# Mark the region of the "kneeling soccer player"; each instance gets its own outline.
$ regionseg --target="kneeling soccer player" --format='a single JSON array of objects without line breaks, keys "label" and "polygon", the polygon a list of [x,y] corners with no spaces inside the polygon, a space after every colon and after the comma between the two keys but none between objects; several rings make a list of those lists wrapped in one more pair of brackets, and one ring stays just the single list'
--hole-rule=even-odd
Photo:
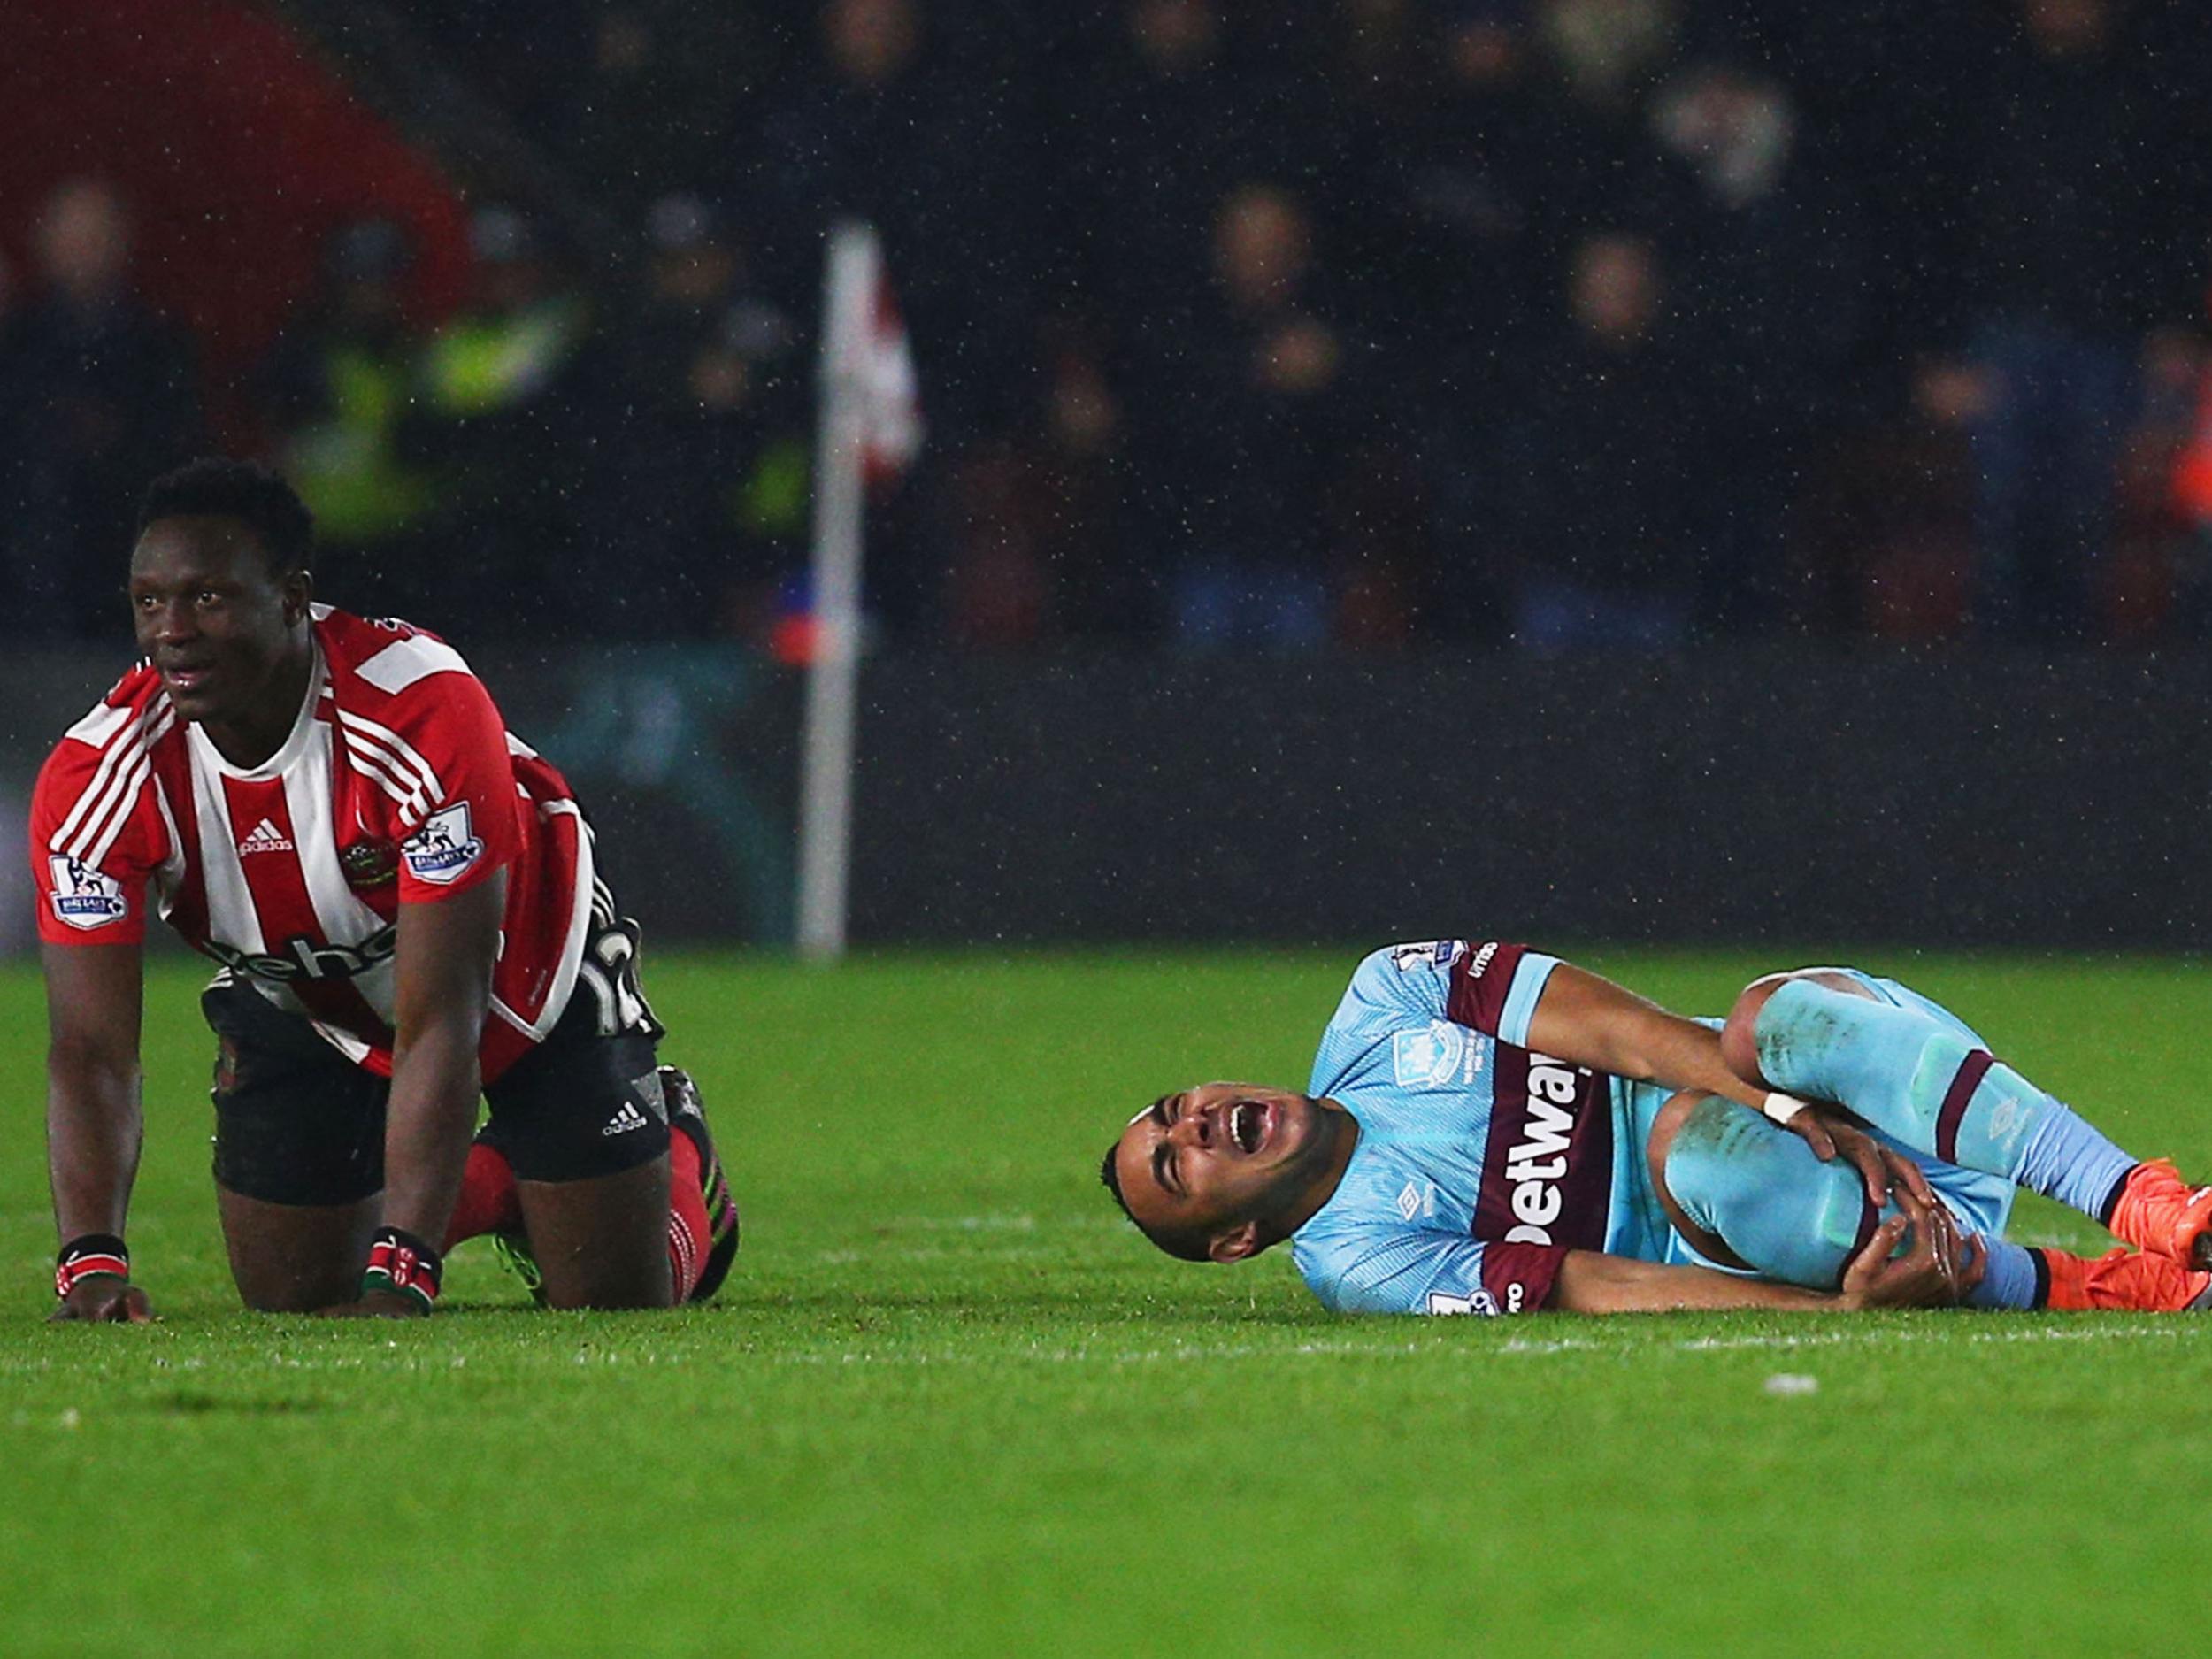
[{"label": "kneeling soccer player", "polygon": [[[2139,1163],[2001,1062],[1955,1016],[1904,987],[1847,969],[1811,969],[1755,981],[1722,1025],[1679,1018],[1593,974],[1512,943],[1453,941],[1389,948],[1363,960],[1323,1036],[1306,1093],[1214,1082],[1166,1095],[1136,1116],[1110,1149],[1101,1174],[1133,1221],[1163,1250],[1190,1260],[1237,1261],[1290,1238],[1298,1271],[1323,1302],[1336,1310],[1445,1314],[1912,1305],[2174,1310],[2212,1307],[2212,1188],[2188,1189],[2167,1163]],[[2094,1260],[2001,1241],[2006,1216],[2021,1186],[2068,1203],[2134,1245]]]},{"label": "kneeling soccer player", "polygon": [[[712,1294],[738,1248],[738,1218],[690,1079],[655,1060],[660,1029],[637,988],[635,925],[618,915],[580,809],[559,772],[507,733],[489,695],[451,646],[406,622],[363,619],[312,602],[311,515],[280,478],[250,464],[208,459],[157,480],[143,503],[127,592],[143,660],[65,735],[40,774],[31,834],[50,1018],[48,1131],[52,1194],[59,1235],[58,1319],[136,1320],[150,1315],[122,1239],[142,1137],[138,1053],[147,891],[184,939],[223,964],[202,1002],[216,1036],[214,1175],[233,1276],[250,1309],[407,1316],[434,1305],[445,1249],[480,1233],[501,1234],[541,1300],[557,1307],[656,1307]],[[489,1119],[472,1141],[480,1092]]]}]

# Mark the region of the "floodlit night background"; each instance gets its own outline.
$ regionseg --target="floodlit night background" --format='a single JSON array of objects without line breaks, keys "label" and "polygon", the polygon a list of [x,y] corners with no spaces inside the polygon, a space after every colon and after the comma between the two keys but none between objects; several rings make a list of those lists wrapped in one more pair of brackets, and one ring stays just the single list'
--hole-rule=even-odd
[{"label": "floodlit night background", "polygon": [[524,735],[565,766],[605,826],[630,902],[663,938],[788,938],[825,236],[841,216],[874,223],[910,339],[925,436],[910,466],[875,482],[869,518],[852,895],[856,941],[1330,941],[1478,931],[1553,939],[2201,947],[2212,897],[2201,843],[2212,600],[2211,33],[2193,6],[2116,0],[1792,5],[1694,0],[1155,0],[1071,7],[1012,1],[14,0],[0,20],[0,545],[10,574],[0,788],[16,821],[32,769],[130,655],[119,589],[136,495],[155,472],[209,449],[266,457],[296,480],[322,524],[321,597],[421,622],[462,646]]}]

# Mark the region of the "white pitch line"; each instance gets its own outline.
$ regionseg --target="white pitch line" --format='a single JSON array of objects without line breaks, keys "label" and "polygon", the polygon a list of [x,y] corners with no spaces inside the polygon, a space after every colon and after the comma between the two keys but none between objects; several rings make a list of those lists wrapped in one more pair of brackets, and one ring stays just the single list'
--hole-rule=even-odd
[{"label": "white pitch line", "polygon": [[2149,1338],[2173,1340],[2186,1335],[2190,1324],[2185,1319],[2179,1325],[2116,1328],[2108,1325],[2002,1327],[1951,1334],[1914,1330],[1889,1332],[1827,1333],[1797,1336],[1693,1339],[1675,1346],[1684,1351],[1879,1344],[1882,1340],[1919,1342],[1931,1340],[1992,1343],[2060,1342],[2140,1340]]},{"label": "white pitch line", "polygon": [[[775,1363],[804,1365],[972,1366],[1027,1360],[1053,1364],[1089,1363],[1119,1366],[1233,1359],[1247,1361],[1302,1357],[1395,1359],[1452,1354],[1453,1357],[1478,1361],[1494,1356],[1525,1358],[1575,1352],[1625,1352],[1624,1343],[1595,1338],[1571,1337],[1548,1340],[1510,1339],[1494,1347],[1455,1353],[1434,1340],[1382,1345],[1347,1340],[1311,1340],[1284,1348],[1221,1343],[1194,1344],[1125,1351],[1082,1348],[999,1348],[985,1350],[810,1350],[770,1355]],[[1875,1330],[1721,1338],[1689,1338],[1659,1346],[1661,1351],[1691,1354],[1883,1345],[1934,1340],[1979,1343],[2016,1343],[2175,1340],[2189,1334],[2193,1321],[2148,1328],[2097,1325],[2000,1329],[1945,1334],[1908,1330]]]},{"label": "white pitch line", "polygon": [[879,1225],[892,1230],[905,1228],[967,1232],[1015,1231],[1024,1232],[1035,1231],[1039,1225],[1035,1217],[1020,1212],[944,1217],[925,1217],[894,1218]]}]

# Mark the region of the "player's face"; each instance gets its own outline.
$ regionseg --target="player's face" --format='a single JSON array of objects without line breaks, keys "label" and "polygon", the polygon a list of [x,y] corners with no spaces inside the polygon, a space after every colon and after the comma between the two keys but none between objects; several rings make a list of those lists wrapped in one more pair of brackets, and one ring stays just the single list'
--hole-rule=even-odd
[{"label": "player's face", "polygon": [[228,517],[195,515],[158,519],[148,526],[133,551],[127,592],[139,647],[160,674],[165,687],[182,718],[214,727],[264,727],[280,720],[285,731],[297,712],[299,672],[309,649],[302,626],[306,619],[310,587],[303,572],[274,577],[253,530]]},{"label": "player's face", "polygon": [[[1339,1107],[1292,1092],[1245,1084],[1210,1083],[1163,1097],[1131,1122],[1116,1148],[1116,1169],[1124,1201],[1140,1224],[1148,1228],[1198,1233],[1210,1242],[1217,1260],[1248,1254],[1285,1230],[1275,1222],[1307,1196],[1335,1153],[1336,1132],[1347,1121]],[[1259,1223],[1258,1242],[1240,1224]]]}]

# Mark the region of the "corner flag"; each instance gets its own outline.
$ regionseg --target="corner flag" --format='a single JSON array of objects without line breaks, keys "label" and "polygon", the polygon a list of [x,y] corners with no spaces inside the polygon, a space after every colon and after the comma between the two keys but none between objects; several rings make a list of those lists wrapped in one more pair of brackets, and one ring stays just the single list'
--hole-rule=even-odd
[{"label": "corner flag", "polygon": [[915,368],[905,329],[883,269],[879,241],[872,227],[848,219],[833,229],[826,278],[815,480],[813,557],[814,646],[804,707],[796,945],[809,958],[834,959],[844,952],[866,486],[898,477],[918,452],[922,434]]}]

